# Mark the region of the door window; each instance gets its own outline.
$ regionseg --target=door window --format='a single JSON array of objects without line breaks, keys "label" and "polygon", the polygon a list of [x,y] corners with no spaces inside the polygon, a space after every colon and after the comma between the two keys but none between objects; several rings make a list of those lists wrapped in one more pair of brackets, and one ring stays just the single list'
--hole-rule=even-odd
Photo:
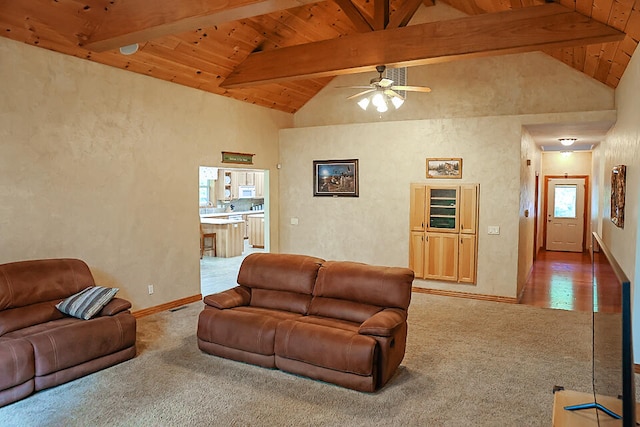
[{"label": "door window", "polygon": [[555,185],[554,202],[554,217],[559,218],[576,218],[577,190],[577,185]]}]

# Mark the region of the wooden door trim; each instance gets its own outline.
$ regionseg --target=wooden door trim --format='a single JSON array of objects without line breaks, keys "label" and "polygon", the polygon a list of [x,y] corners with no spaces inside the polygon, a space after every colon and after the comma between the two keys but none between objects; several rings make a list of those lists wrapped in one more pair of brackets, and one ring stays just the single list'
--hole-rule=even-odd
[{"label": "wooden door trim", "polygon": [[582,250],[584,253],[586,242],[587,220],[588,201],[590,200],[589,185],[589,175],[544,175],[544,215],[543,238],[543,245],[546,250],[548,215],[548,191],[549,181],[552,179],[584,179],[585,185],[584,193],[583,226],[583,235]]}]

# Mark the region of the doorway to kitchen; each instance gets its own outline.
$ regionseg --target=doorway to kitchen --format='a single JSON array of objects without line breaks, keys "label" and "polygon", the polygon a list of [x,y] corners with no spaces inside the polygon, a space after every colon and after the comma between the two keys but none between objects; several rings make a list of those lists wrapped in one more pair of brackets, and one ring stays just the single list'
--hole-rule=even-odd
[{"label": "doorway to kitchen", "polygon": [[199,214],[201,235],[200,282],[202,296],[222,291],[236,286],[237,273],[244,258],[252,252],[268,252],[270,247],[269,236],[269,170],[256,169],[200,166],[199,171]]}]

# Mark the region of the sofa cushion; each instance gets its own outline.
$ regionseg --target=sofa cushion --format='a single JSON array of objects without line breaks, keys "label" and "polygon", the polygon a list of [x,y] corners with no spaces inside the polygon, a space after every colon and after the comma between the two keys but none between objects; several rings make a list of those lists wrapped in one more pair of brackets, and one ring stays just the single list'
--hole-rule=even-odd
[{"label": "sofa cushion", "polygon": [[110,288],[99,286],[93,286],[85,289],[78,293],[68,297],[55,306],[61,312],[81,319],[88,320],[100,311],[105,305],[111,301],[119,289],[117,288]]},{"label": "sofa cushion", "polygon": [[356,332],[349,331],[342,329],[292,320],[285,320],[278,326],[275,343],[275,353],[280,357],[295,360],[338,371],[351,373],[364,376],[372,376],[377,362],[376,357],[376,340],[369,336],[360,335]]},{"label": "sofa cushion", "polygon": [[254,288],[251,293],[251,297],[250,304],[251,306],[282,310],[303,314],[307,314],[311,301],[311,295],[307,294],[301,294],[293,292],[282,291]]},{"label": "sofa cushion", "polygon": [[46,260],[34,260],[9,263],[0,265],[0,311],[49,301],[60,300],[74,294],[87,287],[94,285],[94,280],[88,267],[83,261],[76,259],[50,259]]},{"label": "sofa cushion", "polygon": [[43,376],[78,365],[135,346],[136,336],[136,320],[132,315],[124,313],[120,315],[100,317],[86,321],[66,318],[59,321],[73,320],[73,322],[24,337],[33,345],[35,360],[35,376]]},{"label": "sofa cushion", "polygon": [[253,253],[244,258],[237,279],[238,284],[253,288],[257,288],[293,292],[301,294],[311,294],[314,286],[318,271],[323,260],[318,258],[303,255],[262,253]]},{"label": "sofa cushion", "polygon": [[221,310],[209,307],[200,313],[198,324],[197,335],[199,339],[224,346],[262,355],[274,355],[274,342],[277,325],[285,319],[289,319],[300,316],[298,314],[261,308],[243,307]]},{"label": "sofa cushion", "polygon": [[59,300],[43,302],[25,306],[0,311],[0,336],[25,328],[32,326],[63,318],[64,314],[57,310],[55,306],[59,301]]},{"label": "sofa cushion", "polygon": [[30,343],[23,339],[4,339],[0,338],[0,391],[8,389],[24,383],[34,377],[34,360],[33,349]]},{"label": "sofa cushion", "polygon": [[381,307],[393,307],[407,310],[411,297],[411,289],[414,276],[413,271],[408,268],[376,266],[353,262],[346,262],[328,261],[323,263],[318,273],[316,284],[313,295],[319,297],[334,298]]},{"label": "sofa cushion", "polygon": [[363,322],[383,309],[377,306],[356,302],[334,298],[314,297],[309,310],[309,314],[346,320],[359,323]]}]

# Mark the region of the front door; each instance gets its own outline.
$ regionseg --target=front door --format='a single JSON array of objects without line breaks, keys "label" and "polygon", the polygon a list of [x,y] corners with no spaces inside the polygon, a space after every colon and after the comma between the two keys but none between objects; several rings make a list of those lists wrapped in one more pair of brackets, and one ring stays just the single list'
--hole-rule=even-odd
[{"label": "front door", "polygon": [[547,192],[547,222],[546,249],[552,251],[560,251],[583,252],[584,209],[585,183],[584,178],[572,179],[555,178],[549,180]]}]

